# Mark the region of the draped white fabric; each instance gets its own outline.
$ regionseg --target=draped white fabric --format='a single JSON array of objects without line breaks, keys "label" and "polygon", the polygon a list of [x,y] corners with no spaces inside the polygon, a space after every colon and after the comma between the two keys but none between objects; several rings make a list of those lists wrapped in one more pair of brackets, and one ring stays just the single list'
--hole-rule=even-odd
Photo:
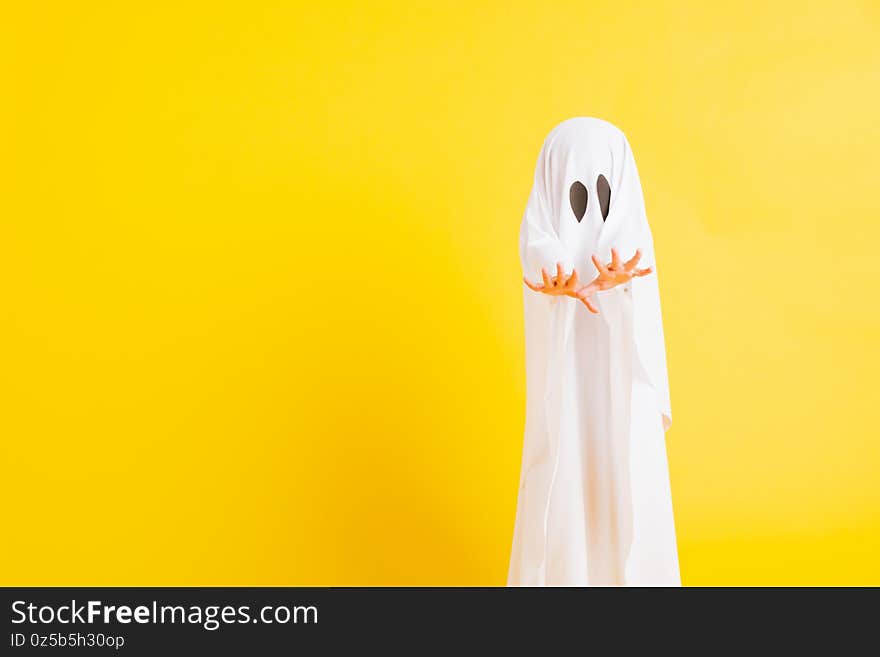
[{"label": "draped white fabric", "polygon": [[[553,275],[558,261],[570,272],[575,267],[584,285],[598,274],[589,257],[594,253],[607,263],[613,246],[625,260],[639,248],[643,251],[639,267],[653,266],[655,272],[594,296],[599,313],[595,315],[574,298],[543,295],[524,287],[527,393],[526,424],[515,527],[507,585],[564,586],[601,585],[680,585],[680,581],[664,433],[672,421],[654,250],[636,165],[626,137],[619,129],[600,119],[581,117],[562,122],[548,134],[538,158],[533,185],[521,226],[520,253],[524,276],[539,281],[542,266]],[[579,222],[570,204],[569,189],[577,180],[588,189],[587,211]],[[611,196],[607,217],[603,219],[596,186],[599,174],[610,182]]]}]

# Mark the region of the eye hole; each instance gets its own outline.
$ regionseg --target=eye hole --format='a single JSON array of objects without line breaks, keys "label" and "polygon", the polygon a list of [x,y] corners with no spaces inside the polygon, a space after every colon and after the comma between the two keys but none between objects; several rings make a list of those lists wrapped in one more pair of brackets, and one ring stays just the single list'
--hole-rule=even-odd
[{"label": "eye hole", "polygon": [[588,198],[588,193],[587,189],[581,182],[575,181],[570,188],[570,204],[577,221],[580,222],[585,214],[587,208]]},{"label": "eye hole", "polygon": [[606,220],[609,212],[610,204],[610,197],[611,193],[610,186],[604,175],[600,174],[597,180],[597,190],[603,221]]}]

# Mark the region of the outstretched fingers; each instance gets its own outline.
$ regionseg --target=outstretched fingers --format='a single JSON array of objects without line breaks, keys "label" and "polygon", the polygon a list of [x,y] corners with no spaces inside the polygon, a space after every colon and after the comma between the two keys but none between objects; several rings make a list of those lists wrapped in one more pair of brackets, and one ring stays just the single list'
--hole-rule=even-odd
[{"label": "outstretched fingers", "polygon": [[574,268],[570,277],[565,282],[565,287],[573,290],[576,286],[578,281],[578,276],[577,272]]},{"label": "outstretched fingers", "polygon": [[586,286],[577,292],[576,297],[587,307],[589,311],[595,314],[599,313],[598,308],[593,303],[591,299],[593,292],[592,288],[590,286]]},{"label": "outstretched fingers", "polygon": [[552,281],[546,269],[542,267],[541,271],[543,282],[543,287],[552,287]]},{"label": "outstretched fingers", "polygon": [[620,266],[620,259],[618,251],[614,248],[612,248],[611,251],[612,260],[608,269],[614,271],[612,270],[617,270]]},{"label": "outstretched fingers", "polygon": [[580,298],[580,300],[587,308],[590,312],[594,314],[598,314],[599,312],[598,308],[595,306],[589,298]]},{"label": "outstretched fingers", "polygon": [[634,272],[634,276],[638,277],[641,276],[645,276],[651,273],[652,273],[653,269],[652,267],[646,267],[648,268],[636,269]]},{"label": "outstretched fingers", "polygon": [[524,276],[523,281],[528,288],[536,292],[540,292],[544,289],[544,285],[533,283]]},{"label": "outstretched fingers", "polygon": [[602,262],[597,255],[594,254],[590,257],[593,263],[601,275],[606,275],[609,273],[607,267]]},{"label": "outstretched fingers", "polygon": [[642,255],[641,250],[637,249],[633,257],[624,264],[624,268],[629,271],[634,269],[638,263]]}]

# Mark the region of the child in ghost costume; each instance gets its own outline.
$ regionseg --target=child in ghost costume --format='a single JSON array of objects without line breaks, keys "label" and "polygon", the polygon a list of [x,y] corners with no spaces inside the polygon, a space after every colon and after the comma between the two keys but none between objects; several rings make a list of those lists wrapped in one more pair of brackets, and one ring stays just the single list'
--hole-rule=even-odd
[{"label": "child in ghost costume", "polygon": [[[680,580],[665,440],[671,417],[663,332],[653,244],[634,158],[624,133],[600,119],[580,117],[564,121],[549,133],[538,157],[533,186],[520,229],[520,256],[527,286],[524,290],[527,393],[526,422],[514,534],[508,577],[508,586],[576,586],[595,585],[678,586]],[[620,254],[633,257],[623,263]]]}]

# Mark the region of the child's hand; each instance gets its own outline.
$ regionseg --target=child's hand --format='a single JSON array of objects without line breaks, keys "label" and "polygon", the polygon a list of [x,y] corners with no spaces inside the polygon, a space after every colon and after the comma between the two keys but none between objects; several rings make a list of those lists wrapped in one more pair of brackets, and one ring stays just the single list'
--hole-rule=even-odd
[{"label": "child's hand", "polygon": [[621,263],[617,250],[612,248],[612,262],[607,266],[602,263],[596,255],[592,255],[592,260],[599,272],[598,276],[588,285],[581,289],[578,294],[584,293],[589,296],[596,292],[610,289],[618,285],[626,283],[636,277],[645,276],[653,272],[651,267],[640,269],[636,267],[641,257],[641,251],[637,249],[635,255],[625,263]]},{"label": "child's hand", "polygon": [[552,279],[543,267],[541,271],[543,280],[543,284],[532,283],[528,279],[524,277],[523,281],[531,290],[542,293],[554,296],[568,296],[580,300],[592,313],[598,313],[598,309],[593,305],[589,298],[593,293],[593,291],[582,294],[586,287],[578,288],[578,275],[576,270],[572,270],[571,276],[565,277],[563,268],[561,263],[557,263],[557,275]]}]

